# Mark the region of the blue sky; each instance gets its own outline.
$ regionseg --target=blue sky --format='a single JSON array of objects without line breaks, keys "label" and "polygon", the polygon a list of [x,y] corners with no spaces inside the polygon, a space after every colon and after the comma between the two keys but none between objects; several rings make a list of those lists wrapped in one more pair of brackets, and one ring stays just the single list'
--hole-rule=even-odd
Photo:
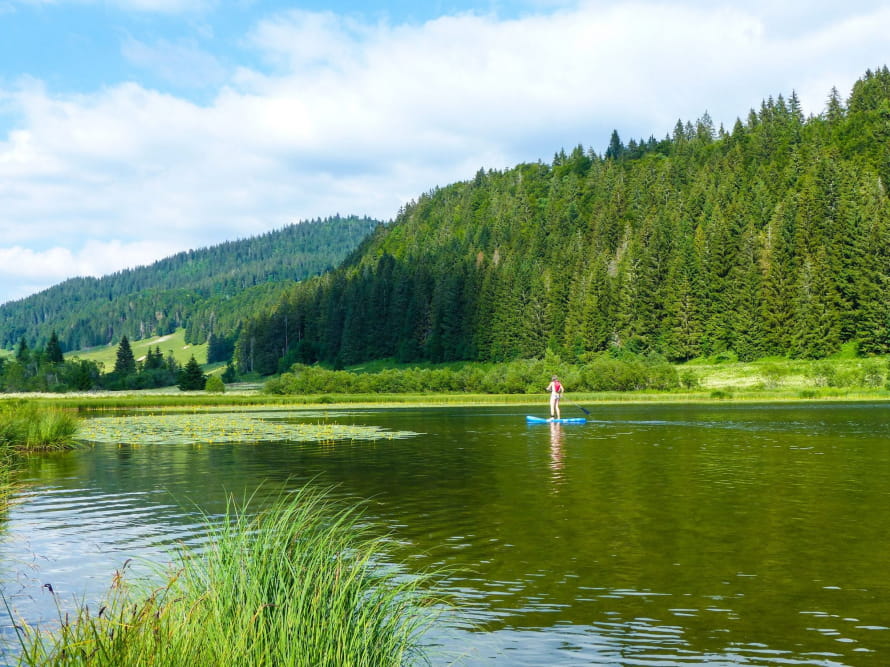
[{"label": "blue sky", "polygon": [[559,0],[410,2],[271,2],[199,0],[0,0],[0,303],[29,294],[75,275],[97,275],[152,261],[177,251],[260,233],[295,221],[340,213],[392,218],[403,204],[435,186],[471,177],[479,167],[502,169],[523,161],[549,160],[557,150],[581,144],[602,152],[614,128],[624,139],[666,135],[678,120],[694,120],[707,111],[716,123],[729,125],[769,95],[798,93],[807,113],[820,114],[832,85],[845,96],[864,70],[887,64],[890,7],[878,0],[785,2]]}]

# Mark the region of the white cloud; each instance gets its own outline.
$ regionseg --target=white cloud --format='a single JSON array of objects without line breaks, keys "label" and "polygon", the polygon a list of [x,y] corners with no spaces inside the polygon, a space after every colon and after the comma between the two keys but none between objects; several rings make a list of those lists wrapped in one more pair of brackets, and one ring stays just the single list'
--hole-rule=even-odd
[{"label": "white cloud", "polygon": [[0,302],[18,298],[50,286],[73,276],[102,276],[125,268],[149,264],[159,258],[186,249],[162,242],[144,241],[129,243],[113,240],[108,242],[89,241],[76,252],[66,247],[56,246],[40,251],[20,246],[0,247],[0,282],[11,281]]},{"label": "white cloud", "polygon": [[[781,30],[773,15],[733,6],[601,2],[508,20],[473,14],[444,17],[421,24],[363,23],[329,13],[294,11],[271,16],[251,28],[244,41],[270,65],[266,72],[244,67],[230,73],[210,103],[201,105],[130,82],[79,95],[60,95],[29,79],[13,90],[0,91],[0,101],[21,120],[0,143],[0,242],[34,252],[28,263],[0,254],[0,300],[15,289],[6,282],[56,265],[83,272],[91,251],[103,256],[109,239],[139,251],[133,260],[150,261],[152,249],[193,247],[260,232],[303,218],[354,213],[390,218],[404,202],[435,186],[471,177],[478,167],[504,168],[525,160],[548,159],[555,151],[581,143],[602,151],[613,127],[625,138],[669,133],[677,119],[693,120],[705,112],[728,126],[767,96],[797,90],[807,113],[820,113],[832,84],[845,93],[866,68],[883,65],[890,9],[879,6],[853,12],[830,25],[815,21],[808,30]],[[176,77],[176,67],[207,68],[203,76],[220,77],[219,63],[189,43],[148,45],[131,39],[123,56]],[[51,270],[52,281],[73,274]]]}]

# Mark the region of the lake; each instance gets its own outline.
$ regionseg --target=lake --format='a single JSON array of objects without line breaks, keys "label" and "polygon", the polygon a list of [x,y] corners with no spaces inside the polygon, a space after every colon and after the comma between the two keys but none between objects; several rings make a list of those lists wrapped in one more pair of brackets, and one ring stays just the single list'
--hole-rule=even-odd
[{"label": "lake", "polygon": [[[888,665],[890,657],[890,406],[882,404],[594,406],[587,424],[526,425],[524,414],[546,415],[546,400],[538,407],[358,409],[267,413],[263,419],[372,426],[418,434],[406,438],[326,443],[97,445],[86,452],[28,458],[21,476],[29,488],[0,527],[0,572],[5,597],[32,623],[55,618],[55,603],[43,585],[50,582],[62,601],[99,599],[126,558],[160,559],[176,541],[200,545],[203,514],[223,513],[228,493],[241,498],[259,488],[254,501],[257,508],[282,490],[310,483],[333,489],[334,496],[366,502],[366,518],[393,536],[393,556],[413,568],[447,568],[446,586],[456,606],[428,639],[434,664],[795,665]],[[563,416],[583,416],[579,409],[566,403]]]}]

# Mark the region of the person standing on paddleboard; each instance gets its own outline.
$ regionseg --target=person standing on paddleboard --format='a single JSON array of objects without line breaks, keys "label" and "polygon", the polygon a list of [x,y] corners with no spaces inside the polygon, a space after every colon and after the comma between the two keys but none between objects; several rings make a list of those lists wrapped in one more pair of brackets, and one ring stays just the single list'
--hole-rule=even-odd
[{"label": "person standing on paddleboard", "polygon": [[563,393],[564,389],[556,375],[553,375],[551,383],[547,386],[547,390],[551,392],[550,401],[550,410],[551,418],[560,418],[560,410],[559,403]]}]

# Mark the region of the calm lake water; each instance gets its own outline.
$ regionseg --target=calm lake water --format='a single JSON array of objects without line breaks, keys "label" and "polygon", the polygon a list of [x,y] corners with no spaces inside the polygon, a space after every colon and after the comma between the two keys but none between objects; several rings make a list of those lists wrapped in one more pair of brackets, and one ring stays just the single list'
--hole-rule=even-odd
[{"label": "calm lake water", "polygon": [[[5,596],[24,617],[39,623],[57,614],[43,583],[52,583],[64,605],[73,599],[98,600],[126,558],[158,558],[175,542],[201,543],[201,512],[222,513],[227,492],[240,497],[262,485],[257,502],[305,483],[334,487],[337,496],[367,501],[367,517],[394,536],[394,556],[415,568],[447,566],[457,613],[431,635],[433,664],[569,665],[574,664],[655,665],[889,665],[890,654],[890,405],[614,406],[594,408],[587,425],[525,425],[525,413],[545,414],[542,407],[357,410],[280,414],[281,419],[366,425],[420,433],[412,438],[326,445],[313,444],[97,446],[89,451],[29,459],[22,474],[29,491],[0,527],[0,575]],[[581,416],[581,411],[566,404],[565,415]]]}]

